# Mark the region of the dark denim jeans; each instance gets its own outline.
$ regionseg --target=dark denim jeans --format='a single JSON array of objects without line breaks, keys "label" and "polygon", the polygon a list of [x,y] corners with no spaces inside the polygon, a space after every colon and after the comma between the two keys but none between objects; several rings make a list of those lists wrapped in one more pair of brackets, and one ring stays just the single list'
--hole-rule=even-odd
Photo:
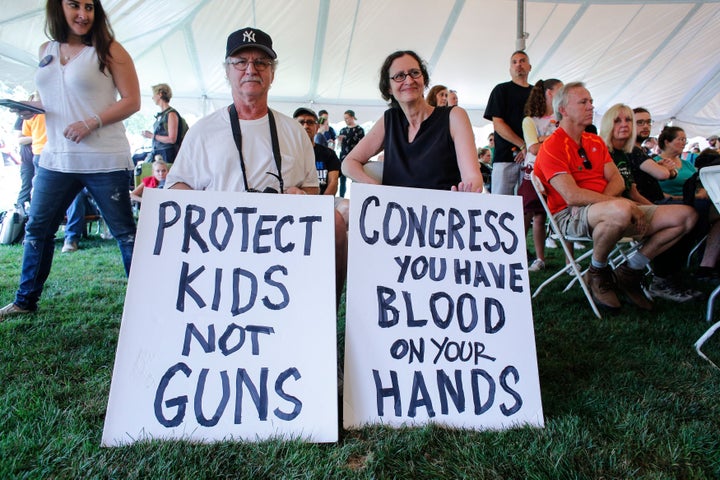
[{"label": "dark denim jeans", "polygon": [[76,196],[66,212],[65,242],[79,242],[85,232],[86,226],[85,222],[87,195],[83,189]]},{"label": "dark denim jeans", "polygon": [[32,161],[23,161],[20,167],[21,187],[19,193],[18,192],[17,205],[23,206],[31,201],[32,182],[35,172],[34,162]]},{"label": "dark denim jeans", "polygon": [[54,251],[54,237],[65,215],[66,210],[80,191],[85,187],[96,201],[111,232],[118,243],[126,273],[129,272],[136,231],[136,226],[132,214],[128,186],[128,172],[124,170],[104,173],[79,174],[50,171],[41,167],[36,171],[30,216],[26,228],[20,285],[16,293],[15,304],[24,309],[35,310],[51,268]]}]

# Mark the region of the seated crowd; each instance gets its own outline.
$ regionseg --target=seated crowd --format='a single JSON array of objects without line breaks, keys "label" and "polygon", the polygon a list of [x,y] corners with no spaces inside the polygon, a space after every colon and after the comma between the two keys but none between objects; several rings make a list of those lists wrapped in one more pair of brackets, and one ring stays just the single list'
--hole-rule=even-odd
[{"label": "seated crowd", "polygon": [[[457,103],[457,92],[438,84],[432,88],[426,64],[414,51],[398,51],[389,55],[380,69],[379,92],[390,106],[367,134],[357,134],[354,111],[345,111],[347,126],[336,136],[326,113],[300,106],[290,118],[268,107],[268,92],[275,77],[277,58],[270,35],[250,27],[233,32],[226,41],[225,68],[234,103],[203,118],[189,130],[181,149],[166,148],[153,165],[153,173],[128,194],[131,199],[140,203],[145,188],[163,188],[330,195],[335,197],[336,275],[336,301],[340,302],[346,274],[348,203],[343,197],[344,175],[358,182],[409,187],[481,193],[493,187],[496,194],[522,194],[527,232],[532,227],[536,258],[529,271],[545,268],[545,213],[529,180],[532,173],[544,184],[550,212],[566,234],[593,238],[592,262],[585,276],[595,303],[607,309],[619,310],[623,296],[640,309],[652,310],[652,296],[683,302],[702,295],[684,286],[683,261],[700,238],[708,236],[697,276],[717,280],[716,263],[720,254],[720,224],[718,214],[696,177],[698,167],[717,162],[718,152],[714,150],[683,158],[687,135],[680,127],[664,127],[657,140],[657,152],[649,153],[643,146],[650,136],[651,119],[649,111],[617,103],[603,115],[599,135],[590,132],[594,116],[593,98],[583,83],[549,79],[528,85],[529,59],[524,51],[511,55],[511,82],[498,85],[491,95],[486,116],[496,127],[488,147],[477,150],[469,116]],[[169,105],[172,90],[165,84],[153,86],[153,99],[161,110],[153,132],[145,132],[155,147],[172,145],[180,134],[182,119]],[[50,265],[43,277],[33,284],[31,297],[16,296],[16,300],[0,310],[0,322],[11,315],[34,312]],[[608,256],[620,240],[629,236],[641,244],[623,264],[612,270]],[[381,152],[384,157],[379,177],[364,167]],[[71,136],[78,142],[92,130],[85,120]],[[643,285],[648,271],[655,272],[647,289]],[[105,121],[97,118],[92,128],[101,129]],[[508,98],[513,104],[511,115],[505,112]],[[120,246],[128,250],[134,236]],[[334,148],[342,152],[339,160]]]}]

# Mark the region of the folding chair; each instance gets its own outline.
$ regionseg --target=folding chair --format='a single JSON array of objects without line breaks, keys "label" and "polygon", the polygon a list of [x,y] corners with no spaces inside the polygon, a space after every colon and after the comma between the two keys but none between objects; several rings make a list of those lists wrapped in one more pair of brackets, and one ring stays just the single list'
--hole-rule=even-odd
[{"label": "folding chair", "polygon": [[[702,184],[716,208],[720,209],[720,166],[708,166],[701,169],[699,175]],[[709,339],[720,326],[720,320],[709,328],[694,345],[698,354],[717,368],[719,368],[711,360],[702,353],[700,349],[707,339]],[[713,290],[710,295],[708,301],[706,319],[709,323],[712,319],[714,300],[720,292],[720,285]]]},{"label": "folding chair", "polygon": [[542,289],[556,279],[568,273],[572,275],[573,279],[566,287],[563,291],[567,291],[576,280],[579,283],[593,311],[598,318],[603,319],[595,303],[592,298],[589,288],[583,278],[583,272],[579,263],[591,256],[593,252],[593,248],[589,248],[577,258],[572,254],[568,245],[575,243],[573,242],[592,243],[592,237],[583,237],[567,236],[563,234],[552,215],[546,201],[546,193],[543,185],[532,171],[531,176],[533,186],[546,213],[549,223],[552,237],[559,241],[565,255],[567,262],[565,266],[542,283],[535,291],[532,296],[534,298],[539,294]]},{"label": "folding chair", "polygon": [[[583,278],[584,273],[588,270],[580,268],[581,262],[592,256],[593,248],[589,249],[577,257],[572,254],[568,246],[576,242],[585,243],[592,243],[592,237],[584,237],[566,236],[561,232],[550,211],[546,201],[544,186],[532,172],[531,175],[533,186],[548,217],[552,238],[560,242],[567,260],[566,266],[543,282],[533,293],[533,298],[537,296],[544,287],[567,272],[573,277],[562,292],[568,291],[576,281],[579,282],[594,312],[598,318],[602,318],[597,307]],[[629,256],[640,248],[642,244],[629,237],[622,237],[608,257],[608,262],[613,270],[627,261]],[[647,272],[651,273],[650,265]]]}]

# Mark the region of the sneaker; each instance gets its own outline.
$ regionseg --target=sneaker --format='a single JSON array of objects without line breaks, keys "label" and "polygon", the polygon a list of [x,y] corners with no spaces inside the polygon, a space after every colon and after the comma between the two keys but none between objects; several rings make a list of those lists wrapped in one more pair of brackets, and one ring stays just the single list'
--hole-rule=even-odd
[{"label": "sneaker", "polygon": [[587,270],[584,276],[585,281],[590,289],[591,295],[595,303],[599,306],[607,309],[616,310],[620,308],[621,304],[617,296],[611,268],[607,266],[603,268],[596,268],[592,266]]},{"label": "sneaker", "polygon": [[583,250],[587,248],[585,244],[580,242],[574,242],[573,244],[573,248],[576,250]]},{"label": "sneaker", "polygon": [[24,309],[20,307],[13,303],[11,303],[0,309],[0,322],[4,321],[7,318],[12,316],[24,314],[33,313],[33,311],[31,310]]},{"label": "sneaker", "polygon": [[[655,276],[648,288],[648,291],[652,297],[665,299],[679,303],[683,303],[695,299],[695,297],[691,292],[691,290],[682,290],[674,281],[660,277]],[[702,292],[695,292],[698,293],[702,296]]]},{"label": "sneaker", "polygon": [[627,264],[623,264],[614,271],[618,288],[623,291],[630,301],[638,307],[645,310],[652,310],[653,304],[651,300],[646,295],[642,285],[642,281],[646,270],[638,270],[628,267]]},{"label": "sneaker", "polygon": [[550,249],[554,249],[558,248],[558,246],[555,240],[549,237],[547,237],[545,243],[545,248]]},{"label": "sneaker", "polygon": [[529,265],[528,271],[532,272],[536,272],[545,269],[545,263],[543,260],[539,259],[535,259],[530,266]]},{"label": "sneaker", "polygon": [[66,240],[62,248],[61,252],[64,253],[69,253],[74,252],[78,250],[78,243],[74,241],[70,241]]}]

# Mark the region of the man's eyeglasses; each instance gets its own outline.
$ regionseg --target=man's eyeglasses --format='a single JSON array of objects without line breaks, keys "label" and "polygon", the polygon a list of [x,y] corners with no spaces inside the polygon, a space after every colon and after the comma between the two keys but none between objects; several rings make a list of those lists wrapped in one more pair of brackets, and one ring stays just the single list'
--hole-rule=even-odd
[{"label": "man's eyeglasses", "polygon": [[297,121],[302,125],[307,125],[311,126],[317,124],[317,122],[313,119],[302,119]]},{"label": "man's eyeglasses", "polygon": [[583,161],[583,167],[587,170],[593,169],[592,168],[592,164],[589,159],[586,152],[582,146],[577,150],[579,155]]},{"label": "man's eyeglasses", "polygon": [[246,71],[249,65],[249,64],[253,64],[256,71],[260,72],[266,70],[269,66],[273,65],[273,61],[265,59],[260,59],[250,60],[243,58],[238,58],[240,59],[227,60],[225,64],[233,66],[236,70],[241,71]]},{"label": "man's eyeglasses", "polygon": [[398,83],[403,82],[409,75],[412,79],[416,79],[422,76],[422,71],[418,69],[412,69],[406,72],[400,72],[390,77],[394,81]]},{"label": "man's eyeglasses", "polygon": [[647,125],[647,126],[651,126],[653,125],[653,121],[649,119],[648,120],[640,119],[638,120],[636,120],[636,124],[640,126]]}]

